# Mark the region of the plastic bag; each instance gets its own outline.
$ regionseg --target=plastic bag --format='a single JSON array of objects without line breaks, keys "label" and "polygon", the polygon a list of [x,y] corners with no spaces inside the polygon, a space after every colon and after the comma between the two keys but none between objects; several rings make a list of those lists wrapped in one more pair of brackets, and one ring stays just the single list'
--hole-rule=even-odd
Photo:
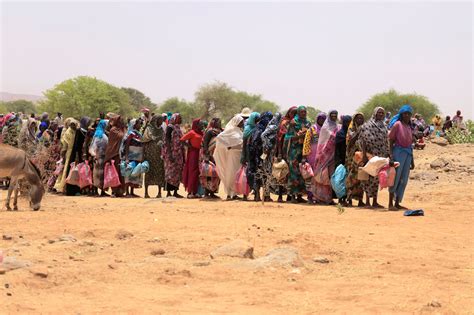
[{"label": "plastic bag", "polygon": [[374,177],[377,176],[378,173],[384,166],[389,164],[389,158],[384,158],[376,156],[373,156],[367,163],[363,168],[365,172]]},{"label": "plastic bag", "polygon": [[88,186],[92,186],[93,182],[92,179],[92,172],[87,160],[85,162],[78,164],[79,176],[79,186],[81,189],[84,188]]},{"label": "plastic bag", "polygon": [[121,163],[120,162],[120,167],[121,175],[124,177],[128,177],[133,174],[132,173],[138,164],[137,162],[133,161],[132,161],[127,164],[123,159]]},{"label": "plastic bag", "polygon": [[346,184],[345,184],[348,173],[344,165],[340,164],[336,169],[334,173],[331,178],[331,185],[333,189],[336,194],[337,198],[342,198],[347,195],[346,194]]},{"label": "plastic bag", "polygon": [[149,170],[149,165],[148,161],[143,161],[145,162],[139,163],[138,163],[133,169],[131,176],[137,176],[148,172]]},{"label": "plastic bag", "polygon": [[307,180],[313,177],[315,175],[311,166],[308,162],[303,162],[305,163],[300,163],[299,168],[301,174],[304,180]]},{"label": "plastic bag", "polygon": [[205,177],[209,177],[213,178],[218,177],[216,165],[213,162],[209,161],[203,161],[200,165],[200,176]]},{"label": "plastic bag", "polygon": [[88,149],[89,154],[93,157],[95,157],[97,152],[97,142],[98,138],[94,137],[90,146],[89,147],[89,151]]},{"label": "plastic bag", "polygon": [[250,192],[250,188],[247,182],[246,170],[246,166],[241,166],[237,173],[236,174],[235,183],[235,187],[234,189],[237,194],[244,195],[248,195]]},{"label": "plastic bag", "polygon": [[380,189],[383,189],[388,187],[392,187],[394,184],[396,174],[396,170],[395,167],[390,167],[387,165],[380,170],[378,174]]},{"label": "plastic bag", "polygon": [[111,159],[111,162],[107,162],[104,167],[104,189],[117,187],[121,185],[120,179],[117,171],[115,167],[115,161]]},{"label": "plastic bag", "polygon": [[60,161],[56,162],[56,167],[53,173],[53,175],[59,176],[58,175],[62,174],[64,167],[63,160],[61,159]]},{"label": "plastic bag", "polygon": [[70,185],[79,186],[79,171],[77,166],[75,162],[74,162],[70,164],[70,170],[68,175],[66,179],[66,183]]},{"label": "plastic bag", "polygon": [[314,181],[322,185],[329,185],[331,184],[330,180],[328,167],[325,167],[321,172],[317,173],[314,177]]},{"label": "plastic bag", "polygon": [[288,165],[285,160],[282,159],[282,160],[278,162],[274,162],[272,166],[272,175],[279,183],[285,181],[289,173],[289,169]]}]

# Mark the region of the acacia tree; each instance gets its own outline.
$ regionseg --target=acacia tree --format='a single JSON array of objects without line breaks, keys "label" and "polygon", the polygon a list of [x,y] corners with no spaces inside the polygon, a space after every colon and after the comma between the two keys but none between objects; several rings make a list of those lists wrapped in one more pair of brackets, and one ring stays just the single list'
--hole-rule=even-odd
[{"label": "acacia tree", "polygon": [[148,108],[153,111],[157,109],[157,105],[152,102],[149,97],[148,98],[145,94],[138,90],[133,88],[127,87],[122,87],[121,89],[128,94],[128,95],[130,99],[130,103],[134,110],[138,112],[141,109],[145,107]]},{"label": "acacia tree", "polygon": [[191,122],[195,118],[201,118],[201,113],[198,112],[198,108],[192,103],[186,101],[182,99],[179,99],[176,97],[170,98],[163,102],[158,108],[158,112],[162,113],[166,113],[170,112],[175,113],[180,113],[182,117],[184,122]]},{"label": "acacia tree", "polygon": [[415,113],[421,114],[426,121],[431,121],[431,118],[439,112],[438,106],[430,101],[427,97],[415,93],[407,94],[401,94],[392,89],[387,92],[380,93],[373,96],[357,110],[361,111],[366,117],[370,117],[373,113],[374,109],[379,106],[392,113],[392,115],[396,114],[401,107],[405,104],[408,104],[412,106]]},{"label": "acacia tree", "polygon": [[130,116],[134,114],[134,110],[130,104],[130,100],[128,94],[122,90],[104,81],[92,77],[84,76],[81,76],[61,82],[53,88],[44,92],[45,100],[40,103],[40,109],[51,113],[60,112],[65,116],[79,118],[83,116],[97,117],[100,112],[114,112],[126,116]]}]

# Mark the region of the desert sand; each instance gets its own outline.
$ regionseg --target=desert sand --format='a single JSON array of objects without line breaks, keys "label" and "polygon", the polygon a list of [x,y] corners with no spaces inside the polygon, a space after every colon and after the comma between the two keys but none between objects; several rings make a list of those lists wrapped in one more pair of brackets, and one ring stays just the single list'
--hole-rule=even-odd
[{"label": "desert sand", "polygon": [[[13,271],[0,266],[0,313],[38,313],[69,314],[108,313],[265,313],[428,314],[474,314],[473,226],[474,145],[428,145],[425,151],[415,151],[416,168],[412,173],[404,202],[410,209],[424,209],[425,217],[405,217],[402,212],[377,211],[366,209],[319,206],[268,203],[162,199],[116,199],[46,195],[40,212],[34,212],[28,209],[26,200],[21,200],[19,212],[6,212],[3,207],[5,192],[1,191],[2,207],[0,214],[0,246],[5,260],[14,259],[30,265]],[[213,250],[234,240],[247,241],[254,249],[255,259],[262,257],[275,248],[289,247],[298,252],[300,258],[283,266],[251,264],[252,259],[235,257],[209,257]],[[450,164],[433,170],[430,163],[441,156]],[[388,192],[384,189],[380,194],[383,205],[387,206]]]}]

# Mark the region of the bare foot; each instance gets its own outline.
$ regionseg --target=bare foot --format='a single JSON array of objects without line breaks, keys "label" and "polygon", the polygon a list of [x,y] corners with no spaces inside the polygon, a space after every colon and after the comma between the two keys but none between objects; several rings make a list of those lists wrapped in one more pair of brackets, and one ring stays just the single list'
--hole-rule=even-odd
[{"label": "bare foot", "polygon": [[395,207],[399,210],[407,210],[409,209],[399,204],[396,204]]}]

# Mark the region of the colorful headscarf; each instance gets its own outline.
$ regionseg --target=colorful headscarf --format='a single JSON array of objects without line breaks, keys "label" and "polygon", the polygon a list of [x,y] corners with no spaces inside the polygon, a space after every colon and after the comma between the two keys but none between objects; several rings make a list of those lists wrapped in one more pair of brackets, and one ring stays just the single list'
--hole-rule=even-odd
[{"label": "colorful headscarf", "polygon": [[[323,112],[321,112],[317,114],[314,125],[313,125],[318,135],[327,118],[327,114]],[[318,121],[320,118],[324,118],[323,125],[320,126],[318,123]]]},{"label": "colorful headscarf", "polygon": [[195,119],[192,121],[192,125],[191,130],[193,130],[196,134],[201,135],[203,135],[203,132],[200,125],[201,119]]},{"label": "colorful headscarf", "polygon": [[265,130],[262,134],[261,136],[263,144],[263,148],[265,152],[271,151],[276,142],[276,140],[282,116],[281,114],[277,112],[273,117],[271,121],[268,124]]},{"label": "colorful headscarf", "polygon": [[243,133],[243,138],[246,139],[250,136],[253,130],[256,126],[256,121],[259,117],[260,119],[260,114],[257,112],[252,112],[246,122],[245,125]]},{"label": "colorful headscarf", "polygon": [[105,129],[107,125],[107,120],[103,119],[101,119],[98,124],[95,131],[94,136],[96,138],[102,138],[105,132]]},{"label": "colorful headscarf", "polygon": [[[397,115],[394,116],[390,121],[388,128],[391,129],[395,123],[401,119],[403,113],[408,112],[413,113],[413,109],[410,105],[406,104],[400,108],[400,109]],[[375,113],[376,115],[376,112]]]}]

